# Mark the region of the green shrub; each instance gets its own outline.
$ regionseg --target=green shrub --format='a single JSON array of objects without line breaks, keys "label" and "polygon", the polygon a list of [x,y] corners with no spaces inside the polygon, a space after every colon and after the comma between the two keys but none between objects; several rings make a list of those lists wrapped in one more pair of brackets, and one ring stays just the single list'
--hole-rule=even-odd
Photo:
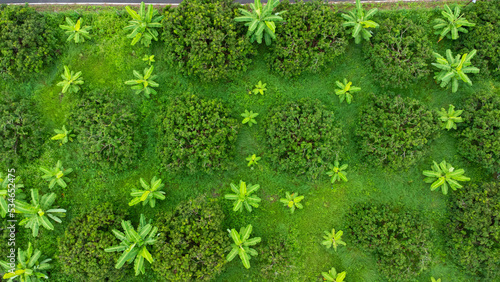
[{"label": "green shrub", "polygon": [[430,226],[422,221],[421,216],[413,211],[405,210],[399,207],[394,207],[387,205],[376,205],[366,203],[356,205],[348,212],[347,219],[348,228],[346,231],[346,241],[360,248],[370,250],[377,258],[380,272],[384,275],[388,277],[390,281],[409,281],[415,278],[419,273],[430,265],[432,244],[431,237],[429,232]]},{"label": "green shrub", "polygon": [[288,0],[284,0],[276,9],[278,11],[288,10],[282,15],[284,22],[276,23],[276,38],[275,43],[270,46],[271,51],[267,58],[268,63],[271,69],[283,76],[287,77],[298,76],[304,71],[314,73],[319,72],[326,64],[330,63],[337,57],[343,54],[348,43],[342,27],[342,18],[333,11],[331,5],[318,1],[304,3],[302,0],[296,4],[290,4]]},{"label": "green shrub", "polygon": [[373,97],[373,102],[364,107],[361,111],[358,128],[356,134],[360,138],[361,146],[361,151],[372,164],[381,166],[388,165],[393,169],[406,168],[414,164],[419,157],[423,154],[423,150],[430,139],[435,138],[439,133],[439,127],[435,121],[437,117],[436,114],[429,110],[417,100],[409,98],[403,98],[396,96],[395,98],[383,95],[385,96]]},{"label": "green shrub", "polygon": [[19,97],[10,96],[6,93],[0,93],[0,158],[4,164],[10,167],[21,162],[33,160],[39,156],[41,152],[41,147],[48,136],[44,131],[38,115],[36,109],[35,103],[28,99],[23,99]]},{"label": "green shrub", "polygon": [[245,72],[251,61],[250,56],[256,54],[255,48],[245,36],[246,26],[233,22],[237,10],[241,5],[230,0],[219,0],[215,1],[203,0],[194,0],[192,1],[183,1],[178,7],[174,8],[167,6],[165,12],[163,39],[165,43],[164,53],[169,64],[173,66],[177,66],[182,74],[199,76],[203,81],[212,81],[222,79],[230,79],[239,72]]},{"label": "green shrub", "polygon": [[155,225],[159,227],[160,235],[152,253],[155,257],[155,262],[152,266],[154,271],[160,276],[169,281],[207,281],[214,278],[220,272],[225,263],[225,252],[229,250],[228,234],[222,227],[224,215],[220,206],[216,200],[208,199],[204,196],[199,196],[198,198],[179,204],[173,212],[167,213],[161,213],[157,215]]},{"label": "green shrub", "polygon": [[500,21],[500,0],[493,0],[491,1],[479,1],[473,5],[469,5],[464,9],[468,20],[477,24],[473,28],[469,28],[469,32],[467,34],[463,34],[463,44],[468,50],[478,49],[478,57],[481,61],[476,66],[480,68],[482,73],[490,73],[500,79],[500,25],[498,24]]},{"label": "green shrub", "polygon": [[228,110],[218,100],[207,100],[190,94],[174,98],[161,113],[159,119],[158,140],[157,151],[165,168],[171,170],[187,169],[191,172],[201,170],[208,172],[227,169],[231,151],[234,147],[237,132],[240,126],[237,120],[231,117]]},{"label": "green shrub", "polygon": [[296,243],[287,236],[277,235],[272,235],[267,237],[267,241],[264,238],[263,242],[256,247],[258,254],[258,260],[263,281],[290,281],[298,277],[298,269],[295,265],[297,258],[297,247],[293,244]]},{"label": "green shrub", "polygon": [[386,19],[380,23],[380,28],[376,30],[376,35],[372,37],[371,46],[366,49],[366,59],[371,61],[373,69],[374,76],[383,87],[402,88],[406,88],[429,74],[430,70],[427,66],[432,56],[431,44],[427,37],[425,29],[408,18],[400,14],[395,14],[395,16]]},{"label": "green shrub", "polygon": [[0,5],[0,73],[4,75],[25,77],[31,73],[40,71],[44,65],[52,61],[58,41],[54,29],[46,21],[42,15],[26,4],[25,6],[17,5]]},{"label": "green shrub", "polygon": [[492,278],[499,277],[500,259],[500,183],[491,182],[493,183],[484,183],[479,186],[474,184],[452,194],[449,202],[450,216],[449,223],[447,227],[449,239],[448,244],[452,255],[465,271],[484,277]]},{"label": "green shrub", "polygon": [[500,173],[500,96],[497,94],[488,94],[483,92],[476,94],[466,101],[463,114],[464,123],[461,124],[463,129],[458,135],[462,137],[459,142],[460,151],[463,156],[472,161],[482,166],[491,172]]},{"label": "green shrub", "polygon": [[267,140],[269,148],[269,157],[280,170],[291,171],[301,174],[305,173],[313,178],[325,171],[330,163],[334,161],[336,154],[342,150],[344,141],[342,130],[339,125],[335,120],[332,112],[327,110],[318,100],[303,99],[276,106],[271,108],[266,125]]},{"label": "green shrub", "polygon": [[108,281],[117,281],[124,277],[125,271],[115,269],[115,263],[120,254],[118,253],[108,253],[103,250],[109,246],[117,245],[119,242],[112,233],[112,229],[120,229],[120,223],[123,218],[121,214],[112,208],[111,204],[105,203],[78,217],[71,221],[65,231],[64,236],[58,238],[58,246],[59,252],[58,259],[61,265],[62,272],[72,277],[77,281],[105,281],[105,279],[111,279]]},{"label": "green shrub", "polygon": [[72,113],[70,120],[70,127],[75,129],[76,138],[84,154],[93,162],[113,164],[114,168],[120,169],[124,169],[131,165],[138,154],[139,148],[141,144],[138,137],[139,132],[137,119],[134,108],[129,101],[112,98],[114,96],[108,91],[95,91],[85,94]]}]

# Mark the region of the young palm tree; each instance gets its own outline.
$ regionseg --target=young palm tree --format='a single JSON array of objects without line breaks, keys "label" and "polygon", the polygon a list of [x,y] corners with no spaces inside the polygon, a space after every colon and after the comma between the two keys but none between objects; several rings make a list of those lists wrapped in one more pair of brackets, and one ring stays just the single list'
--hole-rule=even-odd
[{"label": "young palm tree", "polygon": [[322,275],[326,281],[341,282],[345,279],[346,273],[345,271],[340,273],[337,273],[336,269],[333,267],[327,272],[322,272]]},{"label": "young palm tree", "polygon": [[372,36],[372,32],[367,30],[370,28],[378,28],[379,24],[369,19],[377,13],[378,9],[374,8],[369,11],[365,14],[365,12],[362,7],[360,0],[356,0],[356,9],[353,11],[349,11],[348,14],[342,14],[341,16],[348,21],[343,23],[343,27],[353,27],[352,30],[347,31],[353,35],[351,36],[355,39],[355,43],[357,44],[361,43],[362,38],[369,41]]},{"label": "young palm tree", "polygon": [[143,178],[140,178],[140,183],[144,190],[132,189],[131,196],[136,197],[129,202],[129,206],[132,206],[142,202],[144,207],[148,202],[153,209],[155,207],[156,199],[163,200],[165,199],[165,192],[159,190],[166,185],[161,183],[162,179],[156,179],[156,176],[154,176],[151,181],[151,185],[149,185],[145,182]]},{"label": "young palm tree", "polygon": [[449,39],[456,40],[459,36],[458,32],[468,33],[468,31],[463,26],[467,26],[471,27],[476,25],[467,21],[460,13],[460,7],[456,6],[453,13],[449,6],[445,4],[442,14],[446,19],[435,19],[436,25],[432,28],[436,29],[435,35],[436,34],[440,36],[438,42],[440,42],[445,36]]},{"label": "young palm tree", "polygon": [[442,123],[441,126],[444,130],[445,127],[448,130],[452,129],[457,129],[456,123],[460,123],[463,122],[463,118],[459,116],[462,114],[463,110],[459,110],[455,111],[454,109],[455,107],[451,104],[450,103],[449,108],[447,112],[443,107],[438,113],[440,117],[439,118]]},{"label": "young palm tree", "polygon": [[238,22],[246,22],[244,26],[248,26],[248,30],[247,35],[252,43],[256,40],[260,45],[262,41],[263,36],[266,44],[267,45],[271,45],[272,39],[276,39],[275,30],[275,22],[280,22],[284,20],[278,15],[285,12],[278,12],[273,15],[272,12],[279,4],[279,0],[269,0],[265,6],[262,5],[260,0],[254,0],[254,3],[250,5],[252,12],[250,12],[245,9],[239,8],[239,10],[243,16],[236,17],[234,20]]},{"label": "young palm tree", "polygon": [[61,140],[60,145],[65,144],[69,141],[72,142],[73,140],[72,138],[76,136],[73,134],[71,134],[72,130],[67,131],[64,125],[63,125],[61,130],[57,129],[54,129],[54,133],[55,132],[58,134],[52,137],[51,136],[51,140]]},{"label": "young palm tree", "polygon": [[231,190],[236,194],[226,194],[224,199],[235,201],[234,204],[233,211],[238,211],[243,212],[243,205],[250,212],[252,212],[252,206],[256,208],[258,207],[261,200],[258,196],[250,195],[261,187],[258,184],[254,185],[249,184],[247,189],[246,183],[240,180],[239,189],[232,183],[230,184]]},{"label": "young palm tree", "polygon": [[351,93],[352,92],[357,92],[361,90],[361,88],[359,87],[352,86],[352,82],[348,82],[344,77],[344,83],[342,83],[338,81],[336,81],[336,85],[340,88],[335,90],[336,95],[338,95],[341,103],[345,100],[349,105],[351,102],[353,97]]},{"label": "young palm tree", "polygon": [[336,252],[338,244],[346,246],[345,245],[347,244],[345,242],[341,240],[342,234],[343,236],[343,231],[341,231],[339,230],[336,234],[334,229],[333,228],[331,233],[326,231],[323,232],[327,235],[323,236],[323,238],[326,240],[322,241],[322,245],[325,245],[327,249],[333,246]]},{"label": "young palm tree", "polygon": [[129,22],[130,25],[126,26],[123,30],[133,30],[126,38],[133,38],[131,45],[135,45],[139,40],[144,46],[149,47],[152,39],[158,42],[158,31],[155,29],[163,27],[160,23],[164,16],[156,16],[159,12],[155,9],[151,3],[148,7],[148,12],[145,11],[145,6],[144,2],[141,2],[140,7],[139,14],[133,10],[128,6],[126,6],[126,10],[132,18]]},{"label": "young palm tree", "polygon": [[81,77],[81,71],[77,72],[76,74],[72,71],[70,71],[68,67],[64,65],[64,73],[60,76],[64,79],[57,84],[57,86],[63,87],[62,92],[63,93],[69,92],[70,93],[77,93],[80,89],[79,85],[85,84]]},{"label": "young palm tree", "polygon": [[126,81],[125,84],[128,85],[135,85],[131,87],[133,88],[132,89],[136,90],[136,94],[141,94],[139,93],[144,92],[145,96],[150,99],[150,94],[157,94],[156,90],[155,90],[151,87],[157,87],[160,85],[153,80],[158,76],[156,75],[152,75],[154,68],[154,66],[150,66],[149,68],[145,68],[144,71],[144,75],[142,75],[138,72],[135,69],[133,72],[134,76],[138,79]]},{"label": "young palm tree", "polygon": [[81,27],[82,22],[80,17],[80,20],[79,18],[76,24],[68,17],[66,17],[66,21],[68,25],[60,25],[60,28],[66,30],[66,32],[65,33],[69,34],[67,41],[74,39],[75,43],[85,42],[85,38],[90,39],[89,32],[90,29],[91,31],[91,26],[85,26]]},{"label": "young palm tree", "polygon": [[66,210],[64,209],[51,209],[52,206],[56,198],[56,194],[54,193],[43,195],[40,200],[39,194],[37,189],[31,189],[31,197],[32,199],[31,204],[15,199],[15,212],[18,213],[23,214],[25,218],[18,224],[22,226],[25,225],[26,228],[32,229],[32,235],[37,238],[40,225],[49,230],[54,230],[54,227],[49,218],[58,223],[62,222],[60,218],[65,216]]},{"label": "young palm tree", "polygon": [[280,201],[281,202],[286,206],[291,209],[291,213],[293,214],[296,208],[301,209],[303,208],[303,205],[299,202],[304,199],[304,196],[298,196],[298,193],[292,193],[291,196],[289,192],[286,192],[286,198],[281,198]]},{"label": "young palm tree", "polygon": [[240,115],[243,117],[244,117],[242,124],[244,124],[248,123],[251,128],[254,125],[252,124],[257,124],[256,120],[255,122],[255,116],[256,118],[259,114],[252,111],[245,110],[245,112]]},{"label": "young palm tree", "polygon": [[51,169],[48,168],[43,166],[39,168],[39,169],[46,174],[41,177],[49,181],[49,188],[51,189],[55,186],[56,182],[60,187],[64,188],[68,187],[66,182],[70,182],[70,178],[65,177],[73,171],[71,168],[65,169],[62,166],[62,164],[60,160],[58,160],[55,167]]},{"label": "young palm tree", "polygon": [[461,169],[454,170],[456,169],[452,165],[443,160],[439,165],[434,161],[433,162],[432,170],[423,171],[424,176],[428,176],[423,180],[427,183],[432,183],[430,188],[432,192],[433,191],[440,187],[441,187],[443,194],[447,195],[448,189],[448,185],[454,190],[464,187],[456,181],[470,181],[470,178],[463,175],[465,170]]},{"label": "young palm tree", "polygon": [[446,87],[451,80],[452,84],[452,92],[455,93],[458,88],[458,81],[461,80],[470,86],[472,86],[472,82],[467,75],[467,73],[479,73],[480,70],[472,65],[473,64],[469,61],[477,54],[475,49],[469,53],[464,54],[461,56],[457,54],[457,56],[453,57],[450,48],[446,52],[446,59],[439,54],[434,52],[434,55],[437,59],[437,63],[431,63],[442,71],[436,72],[434,77],[437,81],[441,81],[440,87]]},{"label": "young palm tree", "polygon": [[153,257],[146,247],[149,245],[154,245],[156,241],[158,227],[152,227],[151,222],[147,224],[143,214],[140,215],[140,222],[136,232],[130,221],[122,221],[121,225],[125,232],[124,233],[114,229],[112,231],[117,238],[121,241],[120,245],[110,247],[105,249],[105,252],[124,252],[122,254],[116,263],[115,268],[120,269],[125,263],[134,261],[134,265],[135,275],[144,274],[145,272],[144,260],[146,260],[150,263],[153,263]]},{"label": "young palm tree", "polygon": [[255,245],[261,241],[261,237],[257,237],[250,239],[249,238],[252,231],[252,226],[250,223],[246,228],[244,227],[241,228],[239,233],[234,229],[228,230],[230,236],[233,240],[232,249],[225,259],[229,262],[233,260],[236,255],[239,255],[242,262],[245,268],[248,269],[250,268],[250,262],[251,256],[256,256],[258,255],[257,251],[249,247]]},{"label": "young palm tree", "polygon": [[2,278],[3,279],[8,279],[9,282],[15,281],[28,282],[38,282],[40,278],[49,279],[44,270],[50,269],[51,267],[49,263],[52,259],[46,259],[40,262],[38,261],[41,256],[41,252],[37,249],[33,251],[33,247],[32,246],[30,241],[28,244],[28,248],[25,252],[18,247],[17,263],[14,272],[7,272],[12,268],[7,261],[0,261],[0,265],[4,268],[6,272]]}]

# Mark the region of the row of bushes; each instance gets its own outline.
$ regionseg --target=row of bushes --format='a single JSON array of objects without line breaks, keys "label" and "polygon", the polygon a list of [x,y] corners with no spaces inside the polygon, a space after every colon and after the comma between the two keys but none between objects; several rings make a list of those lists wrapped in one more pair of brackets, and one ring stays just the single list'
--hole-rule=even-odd
[{"label": "row of bushes", "polygon": [[[157,153],[164,168],[170,171],[186,170],[190,172],[200,171],[209,172],[228,169],[236,139],[241,124],[220,101],[203,99],[191,94],[186,94],[175,98],[162,106],[157,117]],[[263,122],[269,151],[267,156],[279,169],[316,178],[341,153],[345,144],[345,134],[331,111],[327,110],[318,100],[304,99],[273,106]],[[428,109],[417,100],[410,98],[382,96],[373,98],[372,102],[362,108],[356,132],[361,152],[370,163],[380,166],[389,166],[394,169],[407,168],[415,163],[423,154],[427,144],[440,134],[436,112]],[[94,162],[113,165],[117,169],[127,169],[139,155],[142,144],[139,130],[134,130],[140,125],[133,104],[113,99],[109,92],[94,91],[83,96],[71,114],[69,128],[74,130],[81,152]],[[500,97],[497,93],[479,93],[466,101],[463,115],[465,122],[458,125],[457,135],[462,155],[493,173],[498,173],[500,165]],[[40,124],[32,102],[6,95],[1,97],[0,109],[4,114],[0,119],[0,144],[3,149],[1,154],[7,164],[35,159],[40,153],[41,145],[50,137]]]},{"label": "row of bushes", "polygon": [[[371,251],[376,257],[380,272],[391,281],[412,281],[423,271],[429,268],[436,260],[431,257],[433,250],[431,227],[420,213],[398,206],[383,204],[374,205],[365,203],[355,205],[347,214],[347,234],[355,245],[363,249]],[[500,196],[500,182],[492,182],[491,183],[471,184],[453,193],[448,203],[449,215],[446,226],[447,245],[451,259],[459,265],[464,272],[489,281],[495,281],[499,278],[500,258]]]},{"label": "row of bushes", "polygon": [[[162,38],[165,42],[166,61],[184,74],[198,76],[205,80],[231,79],[236,73],[246,71],[257,51],[256,45],[249,42],[245,35],[247,27],[232,20],[240,4],[228,0],[208,1],[202,0],[184,1],[176,8],[166,7],[164,11],[163,30]],[[345,52],[349,39],[342,25],[341,13],[333,6],[317,1],[292,5],[286,0],[278,5],[276,11],[288,11],[282,15],[284,20],[276,26],[277,38],[270,47],[265,59],[272,70],[286,77],[297,76],[304,72],[317,72]],[[387,12],[377,16],[376,21],[380,22],[380,28],[374,30],[373,40],[362,47],[366,50],[366,58],[371,62],[376,77],[382,86],[403,88],[428,74],[432,55],[432,45],[428,36],[431,17],[413,21],[401,12]],[[0,50],[0,72],[12,76],[23,76],[32,72],[37,72],[54,58],[62,35],[58,26],[63,20],[63,16],[55,16],[49,13],[42,15],[28,7],[5,6],[0,7]],[[478,50],[481,69],[498,77],[500,73],[500,31],[496,24],[500,19],[499,0],[492,0],[470,5],[464,10],[468,18],[477,24],[454,49]]]},{"label": "row of bushes", "polygon": [[[161,212],[155,216],[153,226],[157,226],[159,235],[157,242],[150,251],[155,261],[151,266],[158,278],[168,281],[209,281],[221,272],[225,265],[225,257],[230,249],[230,236],[223,227],[225,217],[219,202],[202,195],[197,198],[180,203],[172,212]],[[58,238],[58,258],[64,274],[78,281],[120,281],[132,268],[132,264],[125,264],[123,268],[118,270],[113,267],[121,253],[108,253],[103,250],[119,243],[111,231],[115,229],[121,230],[120,224],[122,220],[128,217],[125,211],[114,208],[109,203],[105,203],[90,211],[79,216],[69,223],[63,236]],[[257,246],[258,255],[257,263],[261,268],[262,279],[279,278],[289,274],[287,269],[290,265],[293,254],[291,245],[280,237],[272,238],[264,238],[263,242]]]}]

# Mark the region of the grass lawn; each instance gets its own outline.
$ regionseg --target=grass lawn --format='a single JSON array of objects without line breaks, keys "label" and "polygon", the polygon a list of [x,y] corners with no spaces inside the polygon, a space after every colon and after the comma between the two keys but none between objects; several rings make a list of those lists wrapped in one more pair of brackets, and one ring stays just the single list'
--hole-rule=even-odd
[{"label": "grass lawn", "polygon": [[[130,41],[121,27],[127,23],[117,17],[114,8],[100,10],[93,18],[93,29],[100,32],[82,44],[67,43],[62,46],[55,62],[38,74],[25,81],[3,80],[0,85],[0,92],[34,99],[45,131],[53,135],[52,130],[68,123],[69,116],[78,103],[78,94],[60,94],[59,80],[65,64],[75,71],[82,71],[85,89],[112,90],[116,97],[135,105],[140,122],[141,144],[140,154],[130,169],[123,171],[97,166],[79,152],[78,141],[59,146],[58,142],[49,140],[44,143],[40,158],[16,168],[26,187],[48,192],[47,184],[40,176],[39,166],[53,166],[58,160],[75,171],[69,177],[71,181],[66,189],[56,187],[52,191],[58,195],[57,205],[67,210],[67,216],[51,232],[40,227],[40,235],[34,240],[29,229],[21,228],[16,235],[19,242],[31,242],[47,256],[55,258],[58,253],[58,238],[62,238],[66,226],[72,219],[104,202],[127,208],[128,218],[136,227],[140,213],[151,219],[159,212],[173,210],[179,203],[202,194],[221,199],[225,215],[224,230],[253,224],[253,237],[261,237],[263,242],[280,234],[295,242],[297,260],[293,263],[297,273],[286,281],[316,281],[322,279],[321,272],[328,271],[333,265],[338,270],[347,272],[346,281],[386,281],[379,272],[375,256],[350,242],[350,235],[345,233],[343,239],[347,244],[336,252],[321,245],[323,231],[346,230],[345,215],[353,205],[360,202],[396,204],[420,212],[430,226],[435,252],[431,254],[433,265],[419,276],[418,281],[430,281],[431,276],[447,281],[474,281],[452,263],[447,249],[445,232],[448,213],[446,203],[449,195],[430,191],[429,184],[424,183],[422,171],[430,169],[433,160],[440,161],[445,159],[456,167],[464,169],[473,182],[492,181],[494,176],[459,155],[456,137],[443,129],[440,137],[430,142],[422,159],[408,170],[392,171],[384,167],[375,167],[366,162],[360,152],[360,144],[355,134],[361,107],[370,101],[371,94],[384,95],[389,91],[419,100],[429,108],[437,110],[450,104],[460,107],[464,100],[475,92],[483,90],[489,92],[500,87],[500,82],[487,79],[480,75],[471,75],[474,87],[461,84],[457,93],[438,87],[431,75],[405,90],[381,88],[372,74],[371,66],[364,56],[363,46],[350,42],[345,53],[319,74],[305,74],[293,79],[282,78],[270,70],[263,58],[268,49],[262,44],[248,71],[227,81],[204,83],[195,77],[182,76],[166,64],[162,41],[154,42],[149,49],[140,45],[130,46]],[[187,92],[194,93],[201,97],[220,99],[238,121],[245,109],[259,113],[256,126],[243,125],[238,133],[233,160],[234,168],[222,173],[173,173],[160,169],[160,160],[155,152],[156,140],[156,121],[162,101]],[[348,182],[331,184],[328,176],[324,174],[314,179],[277,170],[266,156],[267,149],[264,122],[271,107],[304,97],[318,99],[332,112],[346,134],[347,142],[341,161],[349,165],[347,172]],[[261,206],[252,212],[234,213],[231,202],[224,200],[224,195],[230,192],[230,182],[237,184],[240,180],[260,185],[257,195],[262,199]],[[139,178],[150,179],[154,176],[161,178],[165,184],[166,200],[157,202],[156,208],[139,205],[128,207],[131,188],[139,186]],[[142,60],[145,55],[155,55],[155,69],[158,94],[149,99],[135,93],[123,82],[133,78],[133,70],[142,71],[146,65]],[[258,256],[251,259],[252,267],[247,271],[238,258],[228,263],[215,281],[259,281],[262,264]],[[334,93],[335,81],[345,77],[363,90],[355,93],[352,104],[341,103]],[[287,191],[304,195],[303,209],[291,214],[279,201]],[[146,275],[134,277],[132,268],[127,269],[130,273],[124,281],[161,281],[146,262]],[[61,272],[58,260],[54,259],[49,281],[75,281]],[[264,95],[247,94],[259,80],[268,85]],[[262,157],[257,166],[249,168],[245,159],[252,153]],[[82,12],[85,18],[92,12]]]}]

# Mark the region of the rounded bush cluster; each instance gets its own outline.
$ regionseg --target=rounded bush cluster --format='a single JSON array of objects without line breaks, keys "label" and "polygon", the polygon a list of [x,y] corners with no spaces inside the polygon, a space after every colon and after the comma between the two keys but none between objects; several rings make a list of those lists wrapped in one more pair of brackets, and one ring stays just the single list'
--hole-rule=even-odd
[{"label": "rounded bush cluster", "polygon": [[268,63],[273,70],[283,76],[288,77],[297,76],[304,72],[317,73],[327,64],[332,62],[335,58],[343,54],[348,43],[345,36],[341,17],[333,11],[331,6],[320,1],[309,2],[305,3],[301,1],[295,4],[290,4],[288,0],[284,0],[275,10],[280,11],[288,11],[281,15],[284,21],[276,24],[276,39],[270,47],[271,52],[267,57]]},{"label": "rounded bush cluster", "polygon": [[478,186],[474,184],[459,190],[453,193],[449,202],[450,214],[450,221],[447,229],[451,240],[448,241],[451,253],[464,270],[476,275],[494,280],[500,277],[498,270],[500,267],[500,199],[500,183],[496,182],[484,183]]},{"label": "rounded bush cluster", "polygon": [[371,251],[376,255],[380,271],[384,275],[388,277],[390,281],[411,281],[430,265],[432,249],[430,230],[430,226],[422,221],[421,216],[413,211],[405,210],[400,207],[395,207],[387,205],[376,205],[364,203],[356,205],[348,212],[347,219],[348,228],[345,235],[350,240],[351,244]]},{"label": "rounded bush cluster", "polygon": [[113,253],[105,252],[103,249],[120,244],[111,231],[114,229],[120,230],[120,224],[123,218],[109,203],[105,203],[98,206],[91,211],[81,215],[70,222],[65,232],[63,237],[58,238],[58,244],[59,252],[58,259],[61,265],[62,271],[67,275],[72,276],[75,281],[105,281],[107,278],[110,281],[119,281],[125,274],[124,269],[115,269],[115,264],[121,253]]},{"label": "rounded bush cluster", "polygon": [[160,115],[158,134],[158,140],[157,151],[165,168],[175,170],[186,169],[192,172],[199,170],[210,172],[217,170],[223,170],[228,168],[228,160],[235,143],[236,135],[240,126],[237,120],[231,117],[229,111],[219,101],[203,99],[191,94],[175,98]]},{"label": "rounded bush cluster", "polygon": [[52,61],[58,41],[56,35],[56,33],[43,16],[27,5],[23,6],[17,5],[0,5],[0,73],[5,75],[26,77],[29,73],[39,72],[45,64]]},{"label": "rounded bush cluster", "polygon": [[500,93],[486,93],[482,92],[475,95],[466,101],[463,114],[464,122],[461,127],[463,129],[460,134],[461,138],[459,145],[461,154],[468,159],[482,166],[486,169],[493,173],[500,173]]},{"label": "rounded bush cluster", "polygon": [[94,92],[86,93],[72,113],[70,120],[71,122],[71,128],[74,128],[77,140],[83,151],[92,161],[96,161],[102,164],[110,164],[117,169],[124,169],[133,163],[133,160],[137,158],[138,152],[141,145],[138,137],[138,123],[134,108],[128,101],[114,98],[112,94],[107,91],[103,92],[95,91]]},{"label": "rounded bush cluster", "polygon": [[220,206],[214,199],[208,199],[204,196],[199,196],[198,198],[181,203],[172,213],[160,213],[156,218],[155,226],[158,226],[160,235],[152,253],[155,257],[155,262],[152,266],[155,272],[169,281],[192,281],[207,281],[212,279],[220,273],[225,263],[225,253],[228,246],[228,234],[222,227],[224,215]]},{"label": "rounded bush cluster", "polygon": [[0,157],[3,163],[8,166],[16,165],[20,162],[32,160],[38,157],[41,152],[41,147],[48,136],[44,131],[37,113],[35,111],[36,108],[35,103],[30,100],[12,96],[5,93],[1,93],[0,98]]},{"label": "rounded bush cluster", "polygon": [[439,127],[436,122],[436,114],[424,107],[418,100],[407,98],[384,96],[373,97],[373,102],[364,107],[361,111],[359,125],[356,134],[360,139],[361,145],[361,151],[369,161],[376,165],[382,166],[388,165],[394,169],[402,168],[406,168],[414,164],[419,157],[423,154],[423,150],[428,142],[439,134]]},{"label": "rounded bush cluster", "polygon": [[233,21],[236,11],[240,4],[229,0],[210,1],[206,0],[194,0],[192,1],[184,1],[176,8],[166,7],[165,12],[163,39],[166,47],[164,51],[167,56],[167,61],[173,66],[177,66],[183,74],[199,76],[202,80],[209,81],[232,78],[238,72],[245,72],[251,61],[250,56],[256,53],[255,48],[245,36],[246,27]]},{"label": "rounded bush cluster", "polygon": [[314,178],[325,170],[328,164],[333,163],[337,154],[342,150],[344,141],[343,133],[340,127],[336,125],[333,113],[329,111],[318,100],[304,99],[290,102],[274,107],[270,110],[269,117],[266,123],[266,131],[270,157],[277,167],[283,170],[295,172],[298,174],[306,174]]},{"label": "rounded bush cluster", "polygon": [[479,1],[473,5],[469,5],[464,9],[464,13],[469,21],[476,24],[473,28],[468,28],[469,32],[464,34],[464,38],[459,41],[469,50],[477,49],[478,59],[481,61],[474,64],[481,69],[481,73],[489,73],[498,78],[500,78],[500,26],[496,23],[500,22],[500,1],[496,0],[490,1]]},{"label": "rounded bush cluster", "polygon": [[427,37],[425,29],[402,15],[399,15],[380,22],[380,26],[376,31],[376,35],[372,37],[370,47],[367,47],[366,58],[371,61],[373,68],[373,74],[382,87],[401,88],[406,88],[420,79],[428,75],[430,71],[428,64],[432,56],[431,44]]}]

